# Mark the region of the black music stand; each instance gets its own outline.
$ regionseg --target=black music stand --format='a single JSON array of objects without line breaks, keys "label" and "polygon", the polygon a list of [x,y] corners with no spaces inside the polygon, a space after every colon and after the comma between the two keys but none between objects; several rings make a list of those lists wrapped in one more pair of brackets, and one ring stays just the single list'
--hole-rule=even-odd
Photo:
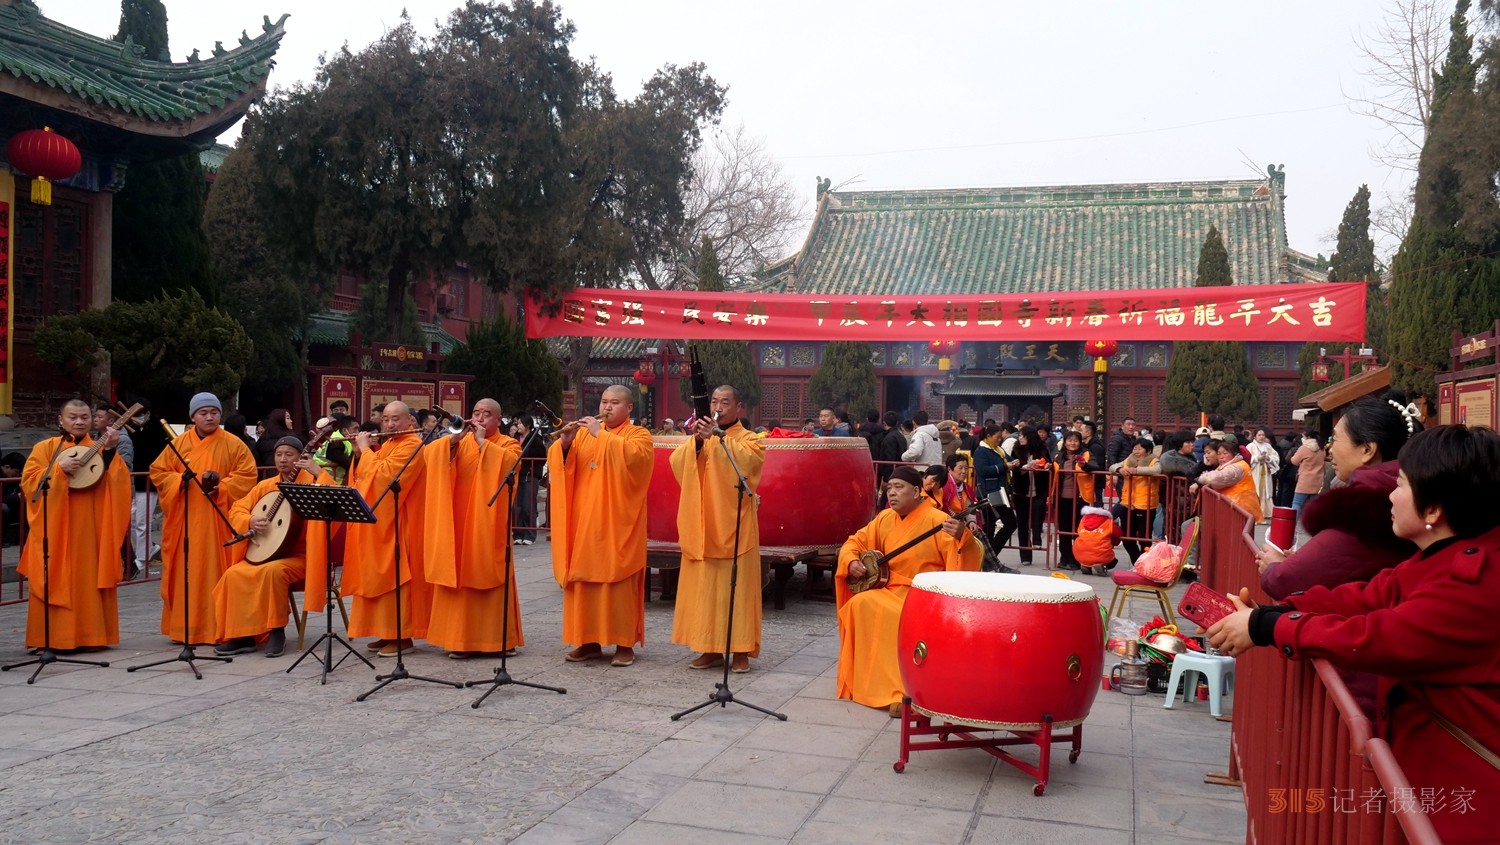
[{"label": "black music stand", "polygon": [[[189,502],[192,495],[187,491],[190,485],[195,487],[201,492],[212,508],[228,526],[231,534],[235,532],[234,526],[222,512],[211,494],[204,487],[198,475],[188,463],[186,458],[176,446],[174,433],[167,441],[167,445],[182,465],[180,494],[183,511],[182,562],[182,588],[183,647],[180,653],[175,657],[140,665],[127,667],[128,672],[180,662],[186,662],[197,680],[202,680],[202,675],[195,664],[198,660],[232,663],[232,657],[212,655],[198,656],[195,652],[190,622],[190,593],[189,588],[190,568],[189,539],[191,528]],[[171,433],[170,428],[163,419],[162,424]]]},{"label": "black music stand", "polygon": [[[374,664],[345,639],[333,631],[333,610],[338,597],[333,578],[333,564],[331,552],[331,529],[333,523],[374,523],[378,520],[358,491],[351,487],[281,482],[277,485],[296,514],[309,522],[322,522],[325,527],[325,543],[329,553],[325,555],[325,607],[326,631],[285,670],[288,674],[310,655],[322,665],[321,684],[326,685],[327,675],[352,654],[374,670]],[[336,641],[348,651],[335,664],[332,659],[333,646]],[[326,644],[325,653],[322,657],[316,654],[319,646]]]},{"label": "black music stand", "polygon": [[[31,501],[41,500],[42,525],[41,538],[43,573],[43,605],[44,639],[42,649],[34,659],[0,666],[0,672],[35,664],[38,666],[26,683],[33,684],[45,666],[55,663],[109,667],[109,662],[59,657],[51,646],[50,627],[51,612],[50,593],[52,580],[50,576],[50,526],[48,505],[53,472],[58,458],[67,447],[60,441]],[[99,483],[108,483],[102,479]]]},{"label": "black music stand", "polygon": [[749,491],[749,482],[739,467],[728,447],[725,433],[719,429],[716,435],[730,466],[736,475],[737,508],[736,521],[730,572],[730,584],[723,656],[723,674],[721,682],[715,684],[715,690],[706,701],[671,715],[670,720],[676,721],[689,714],[716,704],[724,709],[730,702],[776,718],[781,721],[787,721],[787,715],[736,698],[729,688],[729,676],[732,659],[732,636],[735,599],[739,570],[740,543],[744,498]]},{"label": "black music stand", "polygon": [[[492,678],[464,682],[466,687],[485,685],[491,687],[470,705],[476,710],[492,694],[502,686],[513,685],[565,694],[565,688],[515,680],[508,671],[507,662],[511,647],[508,640],[508,625],[511,599],[515,591],[511,531],[504,538],[504,563],[506,574],[506,581],[502,619],[501,656],[500,665],[494,670]],[[515,495],[515,479],[524,459],[519,457],[488,502],[488,507],[493,507],[502,491],[509,487],[511,494],[507,496],[506,513],[512,515]],[[538,432],[533,426],[521,448],[521,455]]]}]

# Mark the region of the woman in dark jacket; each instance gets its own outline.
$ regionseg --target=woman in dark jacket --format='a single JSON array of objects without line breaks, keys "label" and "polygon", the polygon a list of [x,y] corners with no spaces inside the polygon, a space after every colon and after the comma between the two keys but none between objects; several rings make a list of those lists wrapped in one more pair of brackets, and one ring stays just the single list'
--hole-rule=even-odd
[{"label": "woman in dark jacket", "polygon": [[257,467],[261,468],[261,477],[266,478],[275,473],[275,445],[283,436],[298,436],[292,427],[292,418],[289,410],[277,408],[269,413],[263,423],[266,432],[255,442],[254,455]]},{"label": "woman in dark jacket", "polygon": [[[1010,500],[1010,473],[1016,462],[1010,457],[1004,454],[1001,446],[1002,429],[1000,425],[991,424],[982,431],[982,437],[975,445],[972,455],[976,484],[979,496],[991,501],[980,511],[986,515],[985,530],[995,537],[993,545],[997,550],[1004,548],[1017,529],[1017,518],[1013,505],[1004,503]],[[990,497],[1002,490],[1006,493],[1002,496]]]},{"label": "woman in dark jacket", "polygon": [[1010,458],[1019,463],[1012,477],[1012,501],[1017,517],[1017,534],[1021,564],[1027,566],[1032,565],[1033,547],[1044,547],[1044,523],[1050,486],[1050,466],[1046,442],[1034,427],[1022,425]]},{"label": "woman in dark jacket", "polygon": [[537,497],[542,468],[546,458],[546,446],[542,435],[533,435],[534,423],[531,417],[521,416],[514,421],[512,436],[522,444],[521,465],[517,472],[517,494],[513,507],[512,519],[514,543],[520,545],[532,545],[537,537]]}]

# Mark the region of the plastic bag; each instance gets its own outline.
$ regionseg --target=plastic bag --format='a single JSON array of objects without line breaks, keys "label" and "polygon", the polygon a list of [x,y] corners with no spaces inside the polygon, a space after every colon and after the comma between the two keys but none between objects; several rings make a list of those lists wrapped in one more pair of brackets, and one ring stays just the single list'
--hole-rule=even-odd
[{"label": "plastic bag", "polygon": [[1140,624],[1121,615],[1109,621],[1106,649],[1116,654],[1123,656],[1126,652],[1126,643],[1139,639]]},{"label": "plastic bag", "polygon": [[1164,542],[1154,543],[1135,563],[1134,568],[1137,574],[1158,584],[1168,584],[1175,578],[1183,551],[1179,546]]}]

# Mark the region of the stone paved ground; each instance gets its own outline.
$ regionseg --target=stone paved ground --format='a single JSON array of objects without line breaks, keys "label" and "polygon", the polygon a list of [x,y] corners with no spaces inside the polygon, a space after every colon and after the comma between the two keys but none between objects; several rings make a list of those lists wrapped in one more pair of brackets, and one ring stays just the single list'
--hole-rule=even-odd
[{"label": "stone paved ground", "polygon": [[[884,714],[834,698],[837,627],[832,605],[803,600],[800,572],[785,611],[766,610],[763,654],[750,675],[730,676],[737,697],[787,713],[785,724],[739,707],[707,709],[674,723],[668,715],[706,699],[719,675],[686,669],[691,653],[670,643],[671,607],[658,601],[648,604],[647,643],[632,668],[562,662],[561,601],[544,544],[518,548],[517,564],[528,647],[509,664],[515,678],[567,687],[566,696],[510,686],[472,710],[473,693],[407,680],[356,704],[375,673],[348,661],[321,687],[311,660],[286,675],[291,659],[246,655],[227,665],[204,662],[201,682],[181,664],[129,674],[124,667],[176,654],[157,631],[159,603],[154,584],[121,589],[122,646],[102,655],[109,669],[50,666],[33,687],[23,683],[31,670],[0,673],[0,842],[59,845],[78,842],[356,843],[449,842],[586,843],[1170,843],[1244,841],[1245,815],[1238,791],[1203,784],[1203,773],[1225,766],[1228,729],[1197,702],[1165,711],[1160,695],[1136,698],[1101,692],[1086,725],[1083,755],[1075,766],[1058,753],[1047,795],[1035,798],[1025,775],[975,749],[917,753],[904,775],[894,773],[900,726]],[[486,677],[491,661],[455,662],[421,646],[408,662],[411,672],[458,680]],[[24,608],[0,606],[0,662],[20,661]]]}]

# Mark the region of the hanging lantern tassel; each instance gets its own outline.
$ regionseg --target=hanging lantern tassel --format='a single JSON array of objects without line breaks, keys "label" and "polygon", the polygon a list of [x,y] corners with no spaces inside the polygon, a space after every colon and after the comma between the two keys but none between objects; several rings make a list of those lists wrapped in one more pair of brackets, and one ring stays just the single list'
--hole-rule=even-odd
[{"label": "hanging lantern tassel", "polygon": [[50,181],[44,177],[39,176],[32,180],[30,199],[33,204],[42,205],[51,205],[52,201],[52,187]]}]

